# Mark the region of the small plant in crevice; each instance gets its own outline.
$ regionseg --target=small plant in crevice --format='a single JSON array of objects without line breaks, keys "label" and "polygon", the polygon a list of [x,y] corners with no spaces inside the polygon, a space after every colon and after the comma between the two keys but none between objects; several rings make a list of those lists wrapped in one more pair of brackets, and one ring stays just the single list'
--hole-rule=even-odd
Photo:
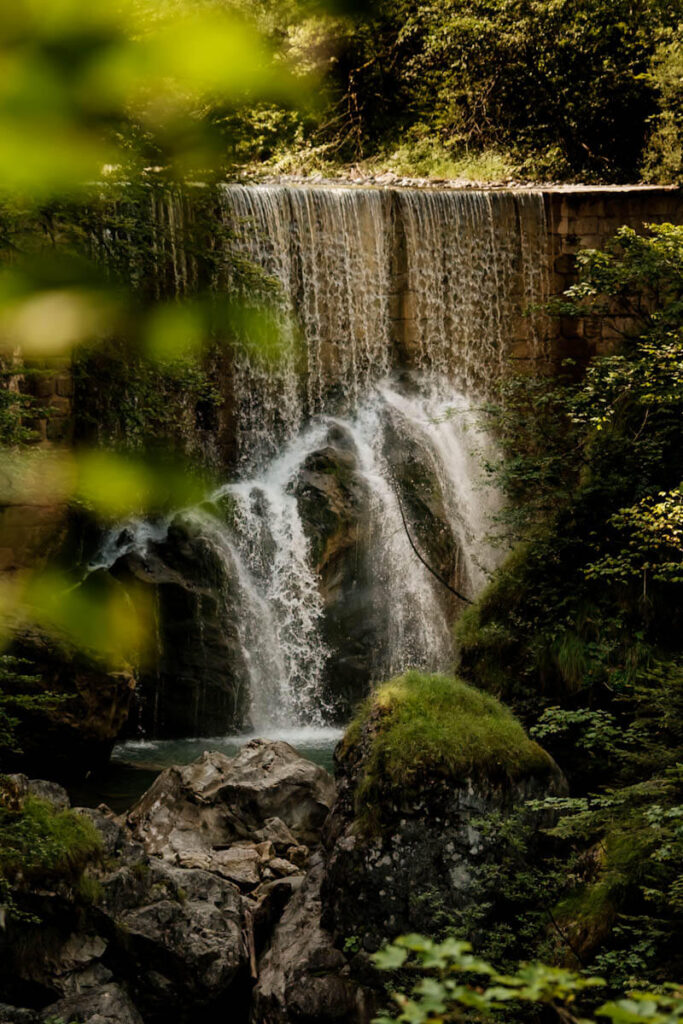
[{"label": "small plant in crevice", "polygon": [[36,924],[35,913],[24,908],[24,897],[34,886],[63,885],[86,902],[96,902],[99,892],[96,882],[83,874],[89,865],[98,861],[102,848],[101,837],[89,819],[69,809],[58,809],[48,802],[30,794],[21,794],[10,777],[0,777],[0,902],[3,908],[3,917]]}]

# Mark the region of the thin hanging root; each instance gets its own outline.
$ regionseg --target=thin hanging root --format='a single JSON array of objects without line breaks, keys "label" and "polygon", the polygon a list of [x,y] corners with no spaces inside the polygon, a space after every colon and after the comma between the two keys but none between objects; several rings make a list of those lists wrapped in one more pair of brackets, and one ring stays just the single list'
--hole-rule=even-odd
[{"label": "thin hanging root", "polygon": [[399,488],[396,479],[392,473],[392,480],[401,518],[406,535],[413,551],[420,561],[435,578],[454,595],[459,599],[468,604],[473,604],[472,600],[467,597],[458,591],[429,564],[422,555],[414,542],[409,530],[401,501]]}]

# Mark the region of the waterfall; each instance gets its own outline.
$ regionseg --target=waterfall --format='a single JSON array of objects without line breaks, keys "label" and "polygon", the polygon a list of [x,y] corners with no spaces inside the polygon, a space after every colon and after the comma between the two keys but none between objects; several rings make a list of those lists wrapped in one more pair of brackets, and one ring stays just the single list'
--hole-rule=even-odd
[{"label": "waterfall", "polygon": [[[408,311],[417,367],[453,377],[465,391],[485,390],[492,377],[502,372],[510,342],[524,310],[547,299],[547,263],[543,257],[546,240],[545,212],[541,196],[530,193],[496,192],[419,192],[409,190],[396,194],[404,228],[406,280],[403,302]],[[538,314],[525,324],[531,350],[537,350],[541,340]]]},{"label": "waterfall", "polygon": [[499,376],[512,342],[524,340],[531,355],[541,354],[544,322],[538,314],[526,318],[526,310],[544,302],[548,295],[545,210],[541,193],[390,190],[271,185],[249,186],[229,185],[221,189],[221,214],[236,255],[262,270],[279,288],[267,298],[275,309],[280,357],[276,365],[260,359],[249,346],[237,350],[233,372],[239,459],[248,469],[272,457],[312,414],[355,409],[369,388],[399,363],[439,378],[450,377],[462,390],[483,392]]},{"label": "waterfall", "polygon": [[332,398],[339,409],[354,407],[370,382],[388,371],[391,359],[389,324],[390,267],[389,205],[386,196],[377,191],[352,192],[348,189],[295,189],[282,186],[226,186],[221,193],[223,217],[232,239],[235,253],[260,268],[280,286],[274,301],[281,354],[277,364],[255,358],[253,352],[237,350],[234,368],[238,449],[243,462],[251,463],[275,454],[280,443],[296,434],[307,416],[324,411]]},{"label": "waterfall", "polygon": [[[219,543],[226,544],[249,594],[247,608],[258,610],[251,636],[245,639],[245,656],[249,666],[251,702],[250,715],[253,726],[260,729],[296,724],[322,724],[325,718],[326,704],[322,687],[322,673],[328,654],[318,632],[318,622],[322,615],[322,603],[316,579],[309,560],[309,547],[296,500],[289,486],[301,462],[320,435],[314,429],[297,438],[260,478],[225,486],[216,494],[215,499],[231,499],[231,541],[226,540],[226,529],[217,528]],[[262,664],[264,649],[269,653],[265,673]]]},{"label": "waterfall", "polygon": [[[250,336],[249,318],[231,356],[230,375],[236,454],[233,478],[198,508],[176,517],[188,545],[208,546],[221,568],[219,605],[229,643],[221,654],[231,686],[249,690],[248,717],[241,723],[267,732],[289,726],[319,725],[347,710],[371,682],[411,667],[446,671],[453,663],[452,625],[458,602],[414,554],[413,545],[461,593],[474,597],[501,556],[489,535],[501,502],[481,468],[494,448],[482,425],[480,407],[512,356],[529,360],[543,356],[546,322],[536,310],[548,298],[547,232],[542,194],[531,192],[468,192],[273,185],[220,187],[218,208],[226,254],[214,287],[238,292],[252,311],[267,306],[267,353]],[[192,215],[186,196],[153,199],[166,280],[172,277],[178,294],[191,293],[197,270],[191,256],[182,252],[183,219]],[[105,543],[98,566],[135,552],[140,558],[167,557],[165,525],[129,524]]]}]

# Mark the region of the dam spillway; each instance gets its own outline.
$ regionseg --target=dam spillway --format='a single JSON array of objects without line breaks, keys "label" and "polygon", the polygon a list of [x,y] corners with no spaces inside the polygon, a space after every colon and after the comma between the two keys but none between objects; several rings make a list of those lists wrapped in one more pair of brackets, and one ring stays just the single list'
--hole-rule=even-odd
[{"label": "dam spillway", "polygon": [[[342,719],[373,682],[412,666],[440,671],[453,665],[452,623],[463,607],[414,556],[413,543],[441,576],[469,599],[477,595],[502,553],[489,541],[500,501],[482,469],[494,454],[477,410],[510,366],[542,360],[548,355],[549,323],[538,309],[558,285],[557,231],[568,229],[542,191],[445,191],[272,185],[222,185],[215,195],[216,246],[226,251],[211,285],[219,293],[240,286],[233,278],[235,263],[256,269],[241,297],[254,305],[267,304],[277,337],[278,358],[264,360],[247,336],[233,347],[223,386],[231,412],[231,449],[223,486],[197,509],[181,511],[164,524],[126,524],[105,543],[107,566],[119,561],[155,587],[159,643],[158,669],[144,681],[141,719],[148,735],[208,735],[251,726],[263,731]],[[192,216],[191,196],[168,193],[153,199],[154,250],[159,276],[175,295],[192,294],[199,273],[186,235]],[[601,219],[578,217],[567,224],[594,228]],[[609,201],[599,199],[605,217]]]}]

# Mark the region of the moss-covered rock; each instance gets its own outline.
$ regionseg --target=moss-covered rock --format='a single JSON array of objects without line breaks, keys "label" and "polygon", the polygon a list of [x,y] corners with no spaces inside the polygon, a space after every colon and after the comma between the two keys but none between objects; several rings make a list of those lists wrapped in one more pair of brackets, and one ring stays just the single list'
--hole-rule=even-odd
[{"label": "moss-covered rock", "polygon": [[[512,713],[491,696],[472,689],[457,679],[412,671],[383,685],[363,704],[338,749],[339,796],[327,828],[328,864],[323,896],[325,925],[336,931],[340,943],[355,935],[363,949],[373,950],[385,939],[414,929],[432,935],[443,929],[466,932],[469,907],[489,900],[489,919],[495,923],[496,906],[485,880],[491,864],[506,856],[506,844],[489,825],[505,820],[527,800],[566,792],[565,780],[551,757],[528,737]],[[530,815],[528,826],[532,833],[541,820]],[[359,931],[358,904],[364,908]]]},{"label": "moss-covered rock", "polygon": [[340,751],[342,759],[352,754],[355,745],[364,744],[362,765],[355,796],[356,813],[362,816],[380,812],[387,799],[404,803],[419,795],[423,782],[443,779],[458,785],[475,781],[514,786],[527,778],[547,779],[558,773],[557,767],[547,753],[528,737],[514,715],[495,698],[451,677],[411,671],[379,687],[361,706],[344,739]]}]

